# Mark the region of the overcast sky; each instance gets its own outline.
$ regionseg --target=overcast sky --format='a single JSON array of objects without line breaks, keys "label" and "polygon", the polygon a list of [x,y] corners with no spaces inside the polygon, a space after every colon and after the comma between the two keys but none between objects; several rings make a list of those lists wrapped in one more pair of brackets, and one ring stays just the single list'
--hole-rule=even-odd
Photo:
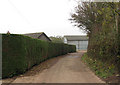
[{"label": "overcast sky", "polygon": [[78,4],[73,0],[0,0],[0,33],[7,33],[8,29],[10,32],[10,33],[19,34],[29,33],[40,32],[44,32],[49,36],[55,36],[60,35],[58,36],[71,35],[82,35],[86,34],[79,30],[79,28],[73,26],[68,19],[70,18],[70,14],[74,9],[74,7]]}]

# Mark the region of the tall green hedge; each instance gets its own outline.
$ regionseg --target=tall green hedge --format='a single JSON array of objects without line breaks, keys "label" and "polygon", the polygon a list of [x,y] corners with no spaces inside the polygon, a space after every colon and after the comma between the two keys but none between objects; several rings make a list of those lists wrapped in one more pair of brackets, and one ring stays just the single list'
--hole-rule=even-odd
[{"label": "tall green hedge", "polygon": [[2,34],[2,55],[3,53],[2,58],[2,78],[11,77],[17,74],[23,73],[27,70],[31,68],[33,66],[40,63],[45,60],[50,58],[55,57],[57,56],[66,54],[70,52],[74,52],[76,51],[76,47],[73,45],[69,45],[61,43],[56,43],[48,42],[36,39],[31,38],[26,36],[13,34],[8,35],[6,34]]}]

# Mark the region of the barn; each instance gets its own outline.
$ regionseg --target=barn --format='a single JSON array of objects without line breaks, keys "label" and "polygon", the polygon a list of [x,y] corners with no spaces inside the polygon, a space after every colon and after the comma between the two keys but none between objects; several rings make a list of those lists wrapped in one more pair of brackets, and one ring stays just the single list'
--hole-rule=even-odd
[{"label": "barn", "polygon": [[88,37],[86,36],[80,36],[70,35],[72,36],[68,35],[65,35],[64,38],[64,43],[71,44],[72,45],[76,45],[76,50],[87,50],[88,44]]}]

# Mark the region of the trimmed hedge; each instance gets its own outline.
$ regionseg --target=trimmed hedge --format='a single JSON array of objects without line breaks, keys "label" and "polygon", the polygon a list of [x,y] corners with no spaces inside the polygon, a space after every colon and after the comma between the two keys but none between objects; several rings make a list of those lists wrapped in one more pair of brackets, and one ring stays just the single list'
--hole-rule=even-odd
[{"label": "trimmed hedge", "polygon": [[66,54],[70,52],[74,52],[76,51],[76,47],[73,45],[69,45],[61,43],[55,43],[43,41],[38,39],[34,39],[26,36],[13,34],[7,35],[9,34],[2,34],[2,55],[3,53],[2,62],[2,78],[11,77],[15,75],[23,73],[27,70],[31,68],[31,67],[40,63],[50,58],[55,57],[57,56]]}]

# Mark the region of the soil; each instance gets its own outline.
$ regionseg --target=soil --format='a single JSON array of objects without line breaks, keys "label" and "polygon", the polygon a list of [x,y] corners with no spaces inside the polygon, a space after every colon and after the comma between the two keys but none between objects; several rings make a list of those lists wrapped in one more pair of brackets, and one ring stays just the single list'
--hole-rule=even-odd
[{"label": "soil", "polygon": [[114,76],[109,77],[105,79],[102,80],[108,83],[120,83],[120,76],[112,75]]}]

